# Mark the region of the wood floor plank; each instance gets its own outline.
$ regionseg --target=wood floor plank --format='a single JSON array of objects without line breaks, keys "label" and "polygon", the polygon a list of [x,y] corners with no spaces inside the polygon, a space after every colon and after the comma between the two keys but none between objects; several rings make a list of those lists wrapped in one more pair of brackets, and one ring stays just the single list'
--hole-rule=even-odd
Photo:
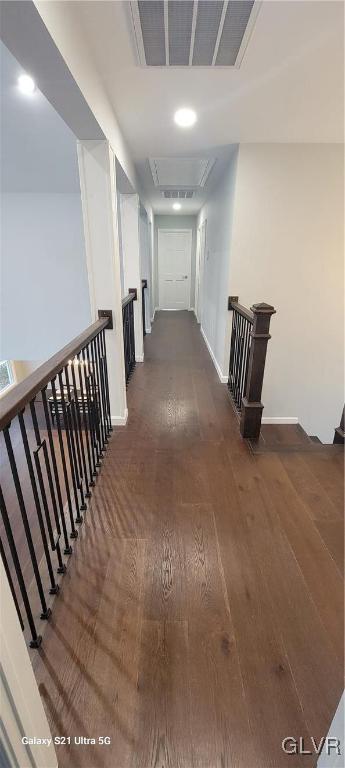
[{"label": "wood floor plank", "polygon": [[196,371],[193,377],[193,384],[198,412],[201,434],[201,438],[211,440],[219,438],[219,417],[216,409],[208,376],[206,372]]},{"label": "wood floor plank", "polygon": [[288,475],[291,482],[300,498],[305,505],[311,517],[316,520],[337,520],[341,518],[338,509],[329,496],[323,489],[321,484],[308,465],[302,456],[294,454],[280,454],[280,459]]},{"label": "wood floor plank", "polygon": [[343,577],[344,577],[344,521],[335,520],[337,521],[322,521],[316,522],[316,526],[323,540]]},{"label": "wood floor plank", "polygon": [[321,484],[323,488],[336,508],[340,517],[344,517],[344,458],[342,453],[334,456],[322,452],[303,455],[303,460],[306,465]]},{"label": "wood floor plank", "polygon": [[[287,732],[298,732],[308,738],[309,734],[290,670],[286,651],[276,624],[267,587],[261,572],[257,565],[249,536],[243,508],[239,499],[231,508],[226,498],[226,484],[223,472],[218,475],[217,483],[220,493],[214,505],[216,525],[219,539],[219,546],[234,628],[251,728],[254,740],[258,765],[275,766],[288,764],[287,757],[282,754],[281,743]],[[231,472],[230,465],[226,471]]]},{"label": "wood floor plank", "polygon": [[343,616],[343,581],[334,562],[315,527],[311,526],[304,506],[298,497],[278,456],[272,456],[262,455],[255,458],[261,473],[267,484],[271,498],[277,510],[290,545],[298,562],[314,602],[340,662],[342,664],[344,643],[343,624],[338,619]]},{"label": "wood floor plank", "polygon": [[[277,523],[276,512],[266,488],[261,486],[258,502],[260,516],[252,517],[251,524],[248,528],[248,535],[255,558],[266,583],[277,628],[281,635],[298,696],[304,713],[309,732],[320,739],[324,733],[328,731],[333,715],[334,700],[342,694],[343,676],[330,640],[324,627],[306,584],[302,573],[284,532]],[[309,642],[312,635],[313,643]]]},{"label": "wood floor plank", "polygon": [[156,621],[145,620],[142,625],[140,671],[138,679],[139,713],[138,720],[137,745],[132,764],[133,768],[155,768],[159,766],[178,766],[182,768],[189,768],[193,765],[190,724],[189,677],[188,664],[188,636],[186,622]]},{"label": "wood floor plank", "polygon": [[191,619],[188,623],[189,652],[188,665],[191,695],[191,735],[195,768],[210,766],[215,768],[234,765],[240,768],[250,765],[260,766],[254,747],[249,721],[247,707],[237,652],[236,643],[230,619],[228,618],[222,623],[215,622],[212,628],[204,621]]}]

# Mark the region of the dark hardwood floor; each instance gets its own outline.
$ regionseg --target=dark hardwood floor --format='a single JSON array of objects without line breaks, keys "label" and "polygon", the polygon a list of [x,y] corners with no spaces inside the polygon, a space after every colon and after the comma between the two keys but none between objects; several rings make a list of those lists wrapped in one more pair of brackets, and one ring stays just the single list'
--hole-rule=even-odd
[{"label": "dark hardwood floor", "polygon": [[326,735],[343,689],[343,555],[341,549],[343,525],[343,466],[340,452],[268,451],[254,455],[241,439],[225,386],[220,384],[192,313],[157,313],[151,336],[145,338],[145,364],[138,364],[128,388],[129,425],[114,431],[99,479],[49,623],[45,627],[41,650],[30,653],[53,735],[94,738],[110,736],[110,745],[69,745],[56,748],[61,768],[277,768],[317,765],[315,757],[284,754],[280,745],[285,736],[320,738]]}]

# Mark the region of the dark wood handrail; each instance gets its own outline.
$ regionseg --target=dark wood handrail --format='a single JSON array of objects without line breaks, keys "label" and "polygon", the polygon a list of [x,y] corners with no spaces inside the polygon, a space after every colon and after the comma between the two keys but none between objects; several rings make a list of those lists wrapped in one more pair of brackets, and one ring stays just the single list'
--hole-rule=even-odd
[{"label": "dark wood handrail", "polygon": [[136,300],[137,296],[136,297],[136,292],[132,291],[130,292],[129,292],[127,296],[122,299],[122,310],[128,304],[132,301]]},{"label": "dark wood handrail", "polygon": [[228,308],[230,310],[238,312],[241,316],[245,317],[249,322],[253,324],[254,320],[254,313],[239,303],[234,301],[231,301],[231,299],[229,299]]},{"label": "dark wood handrail", "polygon": [[104,329],[108,326],[109,318],[105,318],[98,320],[76,337],[47,361],[40,366],[31,374],[21,382],[13,387],[9,392],[0,399],[0,430],[4,429],[18,413],[20,413],[31,400],[62,370],[65,365]]}]

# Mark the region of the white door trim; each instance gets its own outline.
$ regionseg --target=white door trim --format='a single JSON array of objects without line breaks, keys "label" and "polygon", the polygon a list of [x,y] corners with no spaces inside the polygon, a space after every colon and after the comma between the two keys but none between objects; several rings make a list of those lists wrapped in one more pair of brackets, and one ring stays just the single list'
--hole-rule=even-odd
[{"label": "white door trim", "polygon": [[[191,248],[190,269],[189,284],[188,307],[188,311],[192,310],[191,304],[190,289],[191,285],[192,271],[192,260],[193,238],[193,228],[178,228],[180,229],[159,227],[157,230],[157,274],[158,296],[158,306],[156,309],[160,311],[165,311],[160,305],[160,291],[159,268],[159,237],[160,233],[171,234],[181,233],[184,234],[191,233]],[[166,310],[166,311],[181,311],[177,309],[175,310]]]}]

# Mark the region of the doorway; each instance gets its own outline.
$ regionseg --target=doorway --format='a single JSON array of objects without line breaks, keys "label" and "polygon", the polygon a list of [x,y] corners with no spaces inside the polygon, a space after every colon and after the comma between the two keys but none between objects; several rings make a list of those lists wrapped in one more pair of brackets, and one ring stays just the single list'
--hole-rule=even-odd
[{"label": "doorway", "polygon": [[192,244],[192,230],[158,230],[158,270],[159,304],[159,309],[182,310],[190,309],[191,260]]}]

